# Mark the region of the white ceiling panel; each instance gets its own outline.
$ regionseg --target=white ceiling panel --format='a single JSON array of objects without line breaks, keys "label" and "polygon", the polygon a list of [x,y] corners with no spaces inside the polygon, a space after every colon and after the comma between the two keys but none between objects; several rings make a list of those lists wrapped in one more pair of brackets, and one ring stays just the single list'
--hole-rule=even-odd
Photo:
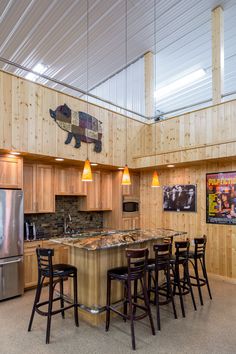
[{"label": "white ceiling panel", "polygon": [[[87,0],[0,0],[0,56],[4,58],[29,68],[40,62],[49,67],[44,74],[56,79],[85,90],[94,88],[125,67],[125,0],[89,0],[88,4],[89,10],[88,37],[87,33]],[[150,50],[156,50],[157,58],[157,85],[160,86],[185,72],[201,67],[211,71],[211,11],[215,6],[220,5],[224,8],[225,18],[225,92],[235,89],[236,63],[236,0],[230,0],[156,0],[156,47],[154,43],[154,0],[127,0],[128,10],[127,20],[128,28],[127,38],[128,63],[132,63]],[[203,84],[190,90],[189,94],[173,98],[171,102],[162,102],[161,109],[167,109],[181,103],[183,105],[194,97],[198,99],[209,95],[211,88],[211,77],[209,73]],[[0,68],[25,76],[26,72],[0,62]],[[37,81],[58,89],[62,89],[60,85],[41,79]],[[87,56],[89,71],[87,84]]]}]

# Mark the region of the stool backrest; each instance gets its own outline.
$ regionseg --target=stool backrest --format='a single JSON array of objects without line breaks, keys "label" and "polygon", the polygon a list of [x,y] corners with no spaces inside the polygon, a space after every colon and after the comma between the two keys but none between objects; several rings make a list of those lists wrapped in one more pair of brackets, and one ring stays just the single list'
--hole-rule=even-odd
[{"label": "stool backrest", "polygon": [[206,235],[203,235],[203,237],[198,237],[194,238],[195,249],[194,250],[195,256],[204,256],[205,254],[206,245],[207,239]]},{"label": "stool backrest", "polygon": [[149,254],[148,248],[143,248],[145,249],[128,249],[126,250],[126,254],[128,266],[128,277],[131,279],[136,278],[136,279],[144,277],[146,273],[148,257],[148,252]]},{"label": "stool backrest", "polygon": [[43,275],[52,276],[53,272],[52,262],[52,258],[54,255],[54,250],[52,249],[41,248],[37,248],[36,250],[38,265],[38,270],[39,274]]},{"label": "stool backrest", "polygon": [[171,253],[172,246],[170,242],[169,243],[165,242],[167,243],[155,244],[153,247],[153,248],[155,255],[155,260],[156,266],[160,265],[164,263],[168,263],[170,261]]},{"label": "stool backrest", "polygon": [[170,245],[170,251],[172,255],[173,240],[173,236],[168,236],[163,238],[163,243],[169,243]]},{"label": "stool backrest", "polygon": [[189,251],[190,243],[188,238],[186,241],[175,241],[175,245],[176,253],[175,251],[176,258],[176,262],[178,262],[181,257],[181,261],[184,257],[187,261],[189,256]]}]

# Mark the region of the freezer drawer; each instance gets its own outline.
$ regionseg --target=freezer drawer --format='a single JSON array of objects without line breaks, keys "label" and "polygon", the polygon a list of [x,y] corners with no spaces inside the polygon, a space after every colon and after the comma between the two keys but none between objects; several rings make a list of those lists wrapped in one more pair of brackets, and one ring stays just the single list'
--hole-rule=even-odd
[{"label": "freezer drawer", "polygon": [[18,295],[22,295],[24,291],[24,274],[23,261],[23,257],[19,256],[21,257],[14,257],[2,259],[0,259],[0,300],[2,300],[13,297]]}]

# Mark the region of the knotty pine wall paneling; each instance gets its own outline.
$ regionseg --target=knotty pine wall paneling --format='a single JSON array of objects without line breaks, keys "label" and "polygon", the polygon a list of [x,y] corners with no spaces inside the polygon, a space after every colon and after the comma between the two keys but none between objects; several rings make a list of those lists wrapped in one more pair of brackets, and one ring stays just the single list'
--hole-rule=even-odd
[{"label": "knotty pine wall paneling", "polygon": [[208,224],[206,222],[206,173],[225,171],[236,171],[236,161],[230,162],[221,162],[209,163],[205,162],[197,166],[178,168],[165,169],[159,171],[159,176],[161,185],[187,184],[197,184],[197,213],[187,212],[164,212],[162,204],[163,199],[162,194],[162,188],[151,188],[152,171],[141,173],[140,185],[141,185],[140,193],[141,203],[141,228],[147,228],[164,227],[187,231],[188,235],[191,239],[199,235],[206,234],[208,238],[207,251],[207,266],[209,272],[229,278],[236,278],[236,226]]},{"label": "knotty pine wall paneling", "polygon": [[134,165],[139,168],[144,168],[157,165],[165,165],[175,163],[182,163],[207,160],[214,158],[218,158],[231,157],[236,155],[236,100],[230,101],[207,108],[184,114],[180,116],[158,122],[144,127],[139,133],[138,137],[140,153],[133,151]]},{"label": "knotty pine wall paneling", "polygon": [[[67,158],[77,160],[85,160],[87,156],[87,149],[86,144],[82,143],[79,149],[74,149],[75,139],[68,145],[64,144],[68,133],[60,129],[50,116],[49,109],[55,109],[60,105],[67,104],[72,110],[87,112],[102,121],[103,133],[102,143],[103,145],[101,154],[93,151],[94,144],[89,144],[89,157],[91,161],[112,166],[123,166],[126,162],[126,140],[128,141],[127,148],[128,164],[132,165],[132,159],[131,152],[139,134],[139,130],[141,130],[145,124],[131,119],[127,120],[128,132],[126,139],[126,117],[103,108],[86,102],[73,97],[15,76],[0,70],[0,149],[11,150],[47,156]],[[140,153],[139,147],[136,152]]]}]

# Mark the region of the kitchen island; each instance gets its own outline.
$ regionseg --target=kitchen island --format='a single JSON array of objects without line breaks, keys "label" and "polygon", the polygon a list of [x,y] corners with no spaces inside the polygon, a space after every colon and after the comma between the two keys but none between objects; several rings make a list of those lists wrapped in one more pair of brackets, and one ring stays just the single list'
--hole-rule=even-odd
[{"label": "kitchen island", "polygon": [[[158,229],[148,230],[136,229],[138,230],[108,231],[98,232],[94,234],[84,236],[80,235],[73,235],[60,238],[52,239],[52,241],[69,246],[69,263],[77,267],[78,271],[78,298],[80,309],[80,316],[89,323],[96,326],[104,321],[106,300],[106,288],[107,270],[115,267],[124,266],[127,264],[125,252],[125,248],[138,248],[149,247],[149,256],[153,256],[152,245],[167,237],[174,237],[183,236],[186,232],[177,231],[166,229]],[[112,292],[113,295],[112,302],[118,302],[122,297],[123,293],[121,284],[114,281]]]}]

